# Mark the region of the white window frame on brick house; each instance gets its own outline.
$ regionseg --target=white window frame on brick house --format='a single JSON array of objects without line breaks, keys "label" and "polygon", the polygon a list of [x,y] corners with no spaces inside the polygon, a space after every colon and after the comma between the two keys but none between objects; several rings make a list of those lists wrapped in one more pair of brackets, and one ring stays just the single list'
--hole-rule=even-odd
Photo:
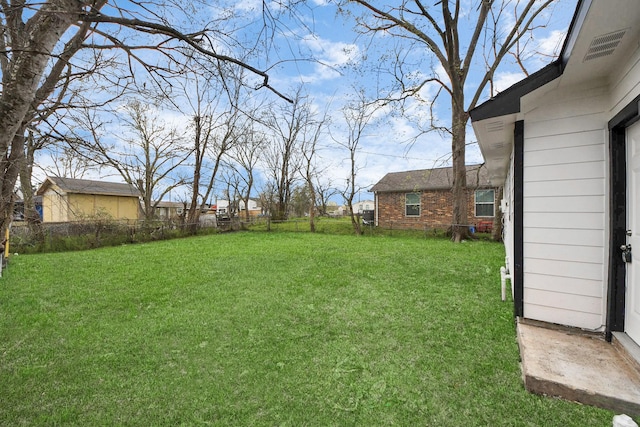
[{"label": "white window frame on brick house", "polygon": [[[475,217],[484,217],[491,218],[495,216],[495,189],[477,189],[474,194],[474,202],[475,210],[474,208]],[[491,206],[491,214],[486,216],[486,212],[482,212],[482,214],[479,214],[479,207],[485,208],[487,206]],[[481,197],[488,193],[491,193],[491,201],[488,201],[489,197]],[[481,193],[480,201],[479,198],[479,193]]]},{"label": "white window frame on brick house", "polygon": [[[405,216],[410,217],[419,217],[421,212],[421,197],[420,193],[412,193],[405,193]],[[417,196],[417,204],[413,199],[410,204],[409,197],[412,196]],[[408,213],[411,206],[413,211],[417,205],[417,213]]]}]

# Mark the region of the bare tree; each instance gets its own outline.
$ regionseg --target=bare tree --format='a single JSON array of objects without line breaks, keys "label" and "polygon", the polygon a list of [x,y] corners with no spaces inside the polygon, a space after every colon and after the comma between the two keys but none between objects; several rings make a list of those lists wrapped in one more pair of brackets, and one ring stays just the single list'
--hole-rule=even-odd
[{"label": "bare tree", "polygon": [[370,103],[366,101],[365,96],[361,90],[357,94],[358,100],[348,105],[343,108],[343,115],[347,130],[347,134],[342,138],[333,137],[336,143],[347,150],[349,154],[349,174],[346,180],[346,187],[342,192],[343,197],[347,205],[353,228],[356,235],[362,235],[361,225],[354,212],[353,203],[355,196],[363,189],[356,182],[358,170],[358,166],[356,156],[365,130],[370,123],[376,110],[378,109],[379,105],[375,103]]},{"label": "bare tree", "polygon": [[245,206],[245,220],[250,221],[250,213],[248,208],[252,192],[254,191],[256,180],[257,167],[260,161],[260,157],[265,146],[265,138],[263,134],[257,131],[254,126],[246,128],[242,134],[238,143],[232,149],[229,156],[231,160],[230,166],[235,172],[243,184],[239,191],[239,195]]},{"label": "bare tree", "polygon": [[38,240],[42,238],[41,219],[36,209],[35,194],[32,179],[33,172],[34,158],[36,151],[47,144],[46,139],[36,136],[32,130],[28,130],[27,136],[24,142],[25,148],[25,155],[21,163],[19,172],[20,182],[20,187],[22,195],[24,211],[24,218],[33,236]]},{"label": "bare tree", "polygon": [[[392,67],[392,77],[397,83],[393,93],[386,100],[403,100],[418,96],[425,87],[434,84],[437,88],[434,104],[442,93],[449,96],[451,115],[449,124],[445,126],[433,123],[434,127],[448,134],[451,139],[453,170],[454,168],[452,239],[457,242],[468,235],[465,160],[466,133],[470,110],[475,107],[494,75],[498,67],[524,36],[541,25],[542,12],[555,0],[481,0],[471,9],[469,3],[461,0],[445,0],[428,4],[421,0],[402,0],[391,4],[362,0],[339,1],[342,6],[352,5],[365,12],[358,20],[359,29],[368,34],[395,37],[397,50]],[[423,52],[425,58],[434,59],[445,75],[438,75],[437,66],[430,65],[430,73],[420,66],[421,61],[415,57]],[[469,82],[468,77],[476,62],[485,63],[484,69],[474,69],[474,81]],[[508,19],[510,25],[505,31]]]},{"label": "bare tree", "polygon": [[310,134],[305,136],[301,145],[301,153],[303,157],[301,171],[309,196],[309,204],[308,211],[310,227],[310,232],[315,232],[315,217],[317,205],[318,194],[315,183],[322,171],[318,169],[316,156],[317,158],[318,143],[325,131],[326,126],[329,124],[327,111],[325,111],[324,117],[314,122],[311,118],[308,127]]},{"label": "bare tree", "polygon": [[[61,37],[76,19],[75,14],[57,14],[61,7],[73,7],[71,1],[60,1],[43,4],[39,6],[23,1],[10,1],[5,0],[0,3],[0,34],[0,69],[2,73],[2,91],[0,95],[0,231],[4,230],[10,220],[13,201],[13,194],[21,163],[24,159],[27,127],[33,120],[35,107],[52,94],[55,84],[65,68],[67,62],[78,50],[78,45],[89,31],[90,26],[81,26],[63,47],[57,60],[52,60],[52,54],[56,45],[60,44]],[[76,12],[83,8],[79,1],[75,8]],[[26,22],[22,22],[25,16],[30,17]]]},{"label": "bare tree", "polygon": [[286,219],[293,185],[299,177],[300,161],[300,145],[304,137],[305,128],[310,124],[311,111],[306,99],[299,88],[292,102],[270,112],[265,121],[267,126],[273,133],[273,139],[269,149],[265,151],[267,167],[277,195],[275,210],[272,214],[274,220],[281,220]]},{"label": "bare tree", "polygon": [[184,184],[184,179],[179,178],[175,173],[184,163],[192,152],[183,144],[183,136],[176,127],[165,125],[151,106],[134,99],[121,108],[122,113],[117,115],[118,121],[122,126],[119,135],[115,135],[116,141],[111,141],[97,130],[102,124],[96,123],[90,113],[85,111],[85,127],[91,129],[92,140],[87,142],[86,149],[92,153],[94,160],[104,167],[112,168],[128,183],[136,187],[142,200],[142,209],[145,220],[153,220],[157,206],[164,196],[174,189]]},{"label": "bare tree", "polygon": [[234,74],[233,70],[228,70],[219,74],[227,76],[221,81],[207,71],[199,67],[194,67],[189,79],[184,84],[182,88],[183,93],[191,110],[182,112],[193,117],[191,125],[192,153],[192,176],[189,183],[191,187],[191,195],[187,218],[187,222],[193,231],[197,229],[202,208],[213,192],[221,165],[231,149],[238,144],[238,140],[245,133],[242,129],[247,123],[246,117],[240,109],[242,93],[241,77]]},{"label": "bare tree", "polygon": [[341,193],[337,188],[336,189],[330,179],[325,180],[322,176],[317,176],[314,187],[317,197],[317,201],[320,215],[327,215],[329,203],[332,197]]},{"label": "bare tree", "polygon": [[271,231],[271,223],[272,213],[275,208],[276,204],[277,196],[277,192],[273,182],[267,181],[262,185],[262,190],[259,194],[259,201],[262,208],[262,213],[266,216],[267,222],[267,231]]},{"label": "bare tree", "polygon": [[[219,39],[224,37],[226,43],[234,41],[233,37],[215,28],[188,29],[181,31],[176,25],[175,14],[164,9],[175,2],[137,1],[120,2],[105,0],[48,0],[36,2],[21,0],[0,0],[0,70],[2,74],[2,91],[0,95],[0,231],[4,230],[11,218],[14,190],[24,152],[26,127],[32,120],[28,112],[51,96],[60,77],[80,48],[88,48],[95,52],[117,50],[125,54],[131,78],[141,68],[149,72],[159,80],[166,80],[180,70],[185,52],[181,47],[189,46],[188,55],[197,54],[222,62],[234,64],[245,69],[260,79],[259,87],[266,87],[282,97],[269,83],[268,73],[230,54],[233,49],[220,49]],[[151,62],[146,52],[159,52],[168,65],[161,65],[157,62]],[[274,22],[272,11],[265,8],[265,24]],[[213,24],[224,25],[222,17]],[[135,33],[139,37],[127,37]]]},{"label": "bare tree", "polygon": [[66,177],[76,179],[83,179],[88,173],[97,169],[97,163],[91,161],[89,155],[78,155],[78,149],[82,149],[78,144],[71,148],[67,143],[58,141],[48,148],[49,164],[42,168],[47,176]]}]

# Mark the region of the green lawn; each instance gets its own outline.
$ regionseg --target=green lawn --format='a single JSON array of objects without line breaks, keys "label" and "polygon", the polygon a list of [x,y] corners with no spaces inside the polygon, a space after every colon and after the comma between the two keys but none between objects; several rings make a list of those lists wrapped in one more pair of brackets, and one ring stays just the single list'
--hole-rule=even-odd
[{"label": "green lawn", "polygon": [[0,283],[0,425],[67,425],[390,426],[611,426],[612,412],[530,394],[522,387],[511,303],[500,302],[499,268],[505,257],[501,244],[477,241],[455,245],[444,239],[339,236],[326,234],[253,232],[224,234],[71,253],[15,256]]}]

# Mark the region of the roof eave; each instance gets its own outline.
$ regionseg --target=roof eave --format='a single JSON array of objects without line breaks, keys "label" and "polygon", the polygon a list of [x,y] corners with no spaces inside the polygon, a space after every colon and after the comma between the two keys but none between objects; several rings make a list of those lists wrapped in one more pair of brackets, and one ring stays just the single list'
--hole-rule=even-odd
[{"label": "roof eave", "polygon": [[522,97],[543,86],[561,76],[564,68],[564,66],[561,60],[556,60],[540,70],[503,91],[493,98],[476,107],[469,112],[472,122],[491,118],[503,116],[520,112],[520,101]]},{"label": "roof eave", "polygon": [[493,98],[474,108],[469,112],[472,122],[521,112],[520,111],[520,98],[554,80],[562,75],[569,59],[578,36],[592,2],[592,0],[579,0],[560,54],[557,60],[498,94]]}]

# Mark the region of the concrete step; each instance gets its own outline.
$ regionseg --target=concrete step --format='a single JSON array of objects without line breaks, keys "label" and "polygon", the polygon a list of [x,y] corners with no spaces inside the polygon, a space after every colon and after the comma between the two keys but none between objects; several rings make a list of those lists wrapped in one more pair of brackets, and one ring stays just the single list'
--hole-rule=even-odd
[{"label": "concrete step", "polygon": [[595,334],[573,329],[544,327],[540,324],[530,324],[525,321],[519,321],[517,326],[518,340],[520,348],[524,383],[527,390],[534,393],[560,397],[565,399],[608,409],[635,417],[640,417],[640,372],[616,346],[607,342],[601,334]]},{"label": "concrete step", "polygon": [[618,332],[613,332],[613,336],[612,343],[615,347],[620,353],[629,363],[632,366],[640,373],[640,346],[629,337],[626,333]]}]

